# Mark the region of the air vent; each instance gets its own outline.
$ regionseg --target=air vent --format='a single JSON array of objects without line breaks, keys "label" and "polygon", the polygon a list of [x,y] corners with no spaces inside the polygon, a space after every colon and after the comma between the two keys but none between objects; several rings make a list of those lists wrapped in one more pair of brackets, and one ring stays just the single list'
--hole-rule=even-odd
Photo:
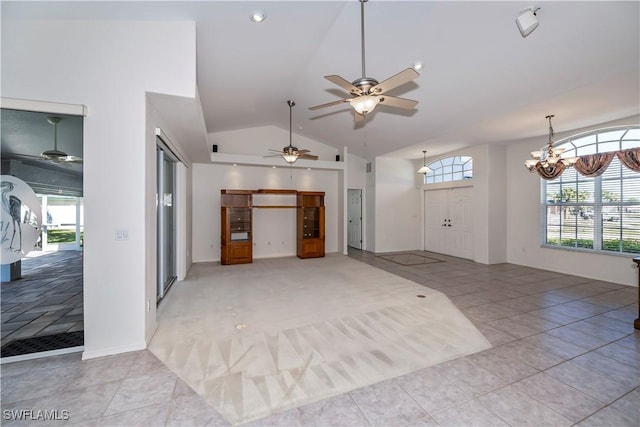
[{"label": "air vent", "polygon": [[372,164],[371,162],[367,162],[366,165],[366,173],[371,173],[372,171]]}]

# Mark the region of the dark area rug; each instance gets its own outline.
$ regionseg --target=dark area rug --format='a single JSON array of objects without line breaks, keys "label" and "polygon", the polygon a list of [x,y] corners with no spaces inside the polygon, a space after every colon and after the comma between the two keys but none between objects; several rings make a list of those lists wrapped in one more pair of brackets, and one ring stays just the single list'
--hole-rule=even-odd
[{"label": "dark area rug", "polygon": [[14,356],[61,349],[65,348],[81,346],[84,344],[84,331],[77,331],[44,336],[40,336],[23,339],[17,339],[10,342],[3,346],[0,351],[0,356],[4,358]]},{"label": "dark area rug", "polygon": [[425,256],[414,254],[393,254],[389,255],[382,255],[377,257],[383,259],[399,264],[407,266],[425,264],[438,263],[443,261],[437,259],[431,258]]}]

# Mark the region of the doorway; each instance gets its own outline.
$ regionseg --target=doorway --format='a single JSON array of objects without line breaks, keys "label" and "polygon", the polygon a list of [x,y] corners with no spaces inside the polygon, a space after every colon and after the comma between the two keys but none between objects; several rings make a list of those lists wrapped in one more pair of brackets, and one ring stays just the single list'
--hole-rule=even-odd
[{"label": "doorway", "polygon": [[362,249],[362,189],[348,189],[348,246],[358,249]]},{"label": "doorway", "polygon": [[[3,99],[1,121],[2,145],[1,149],[3,184],[14,179],[22,182],[34,195],[35,205],[31,207],[15,185],[3,185],[3,211],[2,230],[12,236],[16,235],[21,248],[19,260],[3,265],[1,297],[2,346],[1,355],[3,362],[83,350],[84,339],[83,274],[84,229],[83,204],[83,123],[86,110],[83,106],[60,106],[66,113],[56,113],[57,104],[23,100],[18,103]],[[33,243],[21,245],[32,214],[40,218]],[[16,254],[11,245],[6,246],[3,232],[2,258],[6,261]],[[5,215],[10,215],[12,221],[6,221]],[[15,206],[17,210],[6,209]]]},{"label": "doorway", "polygon": [[160,302],[176,279],[176,210],[175,206],[176,186],[176,166],[178,161],[161,139],[157,137],[157,193],[156,197],[157,203],[157,302]]},{"label": "doorway", "polygon": [[458,187],[454,188],[425,191],[424,204],[425,231],[424,242],[424,250],[473,260],[473,216],[472,207],[473,187]]}]

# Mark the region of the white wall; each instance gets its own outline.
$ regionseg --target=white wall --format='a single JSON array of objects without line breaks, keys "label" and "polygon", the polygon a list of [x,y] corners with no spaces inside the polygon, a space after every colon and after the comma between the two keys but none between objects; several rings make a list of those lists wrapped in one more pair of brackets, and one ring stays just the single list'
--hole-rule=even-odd
[{"label": "white wall", "polygon": [[[155,146],[147,135],[145,105],[145,91],[193,97],[195,93],[195,24],[186,22],[137,22],[63,21],[47,22],[2,20],[2,90],[5,97],[51,101],[87,105],[89,113],[84,122],[84,184],[85,230],[84,263],[85,358],[144,348],[150,332],[145,326],[155,317],[145,311],[150,288],[156,285],[150,271],[155,271],[154,244],[155,234],[146,227],[148,202],[152,196],[149,183],[151,154]],[[117,241],[114,237],[117,229],[128,229],[130,239]]]},{"label": "white wall", "polygon": [[[507,262],[528,266],[622,284],[638,286],[638,272],[630,256],[597,254],[540,247],[540,179],[537,174],[530,173],[523,165],[524,161],[530,158],[530,152],[538,149],[546,143],[545,138],[537,138],[508,144],[506,164],[508,180],[507,185],[507,198],[508,202],[507,217]],[[626,124],[639,124],[640,117],[636,116],[630,118],[569,132],[555,132],[555,139],[558,140],[587,130]]]},{"label": "white wall", "polygon": [[421,243],[420,229],[422,219],[418,217],[421,211],[420,202],[420,193],[415,184],[415,172],[413,162],[408,160],[384,157],[376,157],[375,162],[375,253],[409,250],[415,250],[419,248]]},{"label": "white wall", "polygon": [[[258,156],[264,156],[272,154],[268,149],[272,149],[281,152],[284,147],[289,145],[290,134],[288,128],[287,130],[274,126],[263,126],[259,127],[221,132],[213,132],[208,134],[208,138],[210,145],[217,144],[219,153],[227,153]],[[292,145],[300,149],[306,149],[310,150],[311,154],[319,156],[318,160],[335,161],[335,156],[341,153],[335,148],[297,134],[293,131],[292,136]]]},{"label": "white wall", "polygon": [[488,145],[488,152],[487,186],[488,190],[487,199],[488,211],[487,224],[488,234],[486,243],[487,249],[487,257],[486,262],[489,264],[504,263],[507,259],[507,203],[506,191],[507,175],[505,166],[506,162],[506,147],[499,145]]},{"label": "white wall", "polygon": [[347,184],[348,188],[353,189],[366,189],[366,160],[363,158],[349,153],[348,158],[348,179]]},{"label": "white wall", "polygon": [[366,164],[370,162],[365,159],[365,173],[366,185],[365,192],[367,197],[363,202],[364,217],[366,218],[366,222],[363,225],[363,229],[365,237],[363,240],[363,249],[372,252],[376,252],[376,242],[375,238],[376,234],[376,171],[376,162],[372,161],[370,163],[371,168],[370,172],[366,172]]},{"label": "white wall", "polygon": [[[325,252],[342,252],[341,239],[342,228],[337,223],[343,215],[340,211],[339,171],[295,169],[284,166],[276,168],[257,166],[238,166],[214,164],[193,164],[193,262],[220,261],[221,228],[220,223],[220,189],[289,189],[325,192]],[[290,208],[278,209],[262,209],[256,208],[252,210],[254,216],[253,239],[253,258],[296,256],[296,224],[295,209]],[[259,195],[253,204],[287,204],[295,205],[295,201],[289,196]]]}]

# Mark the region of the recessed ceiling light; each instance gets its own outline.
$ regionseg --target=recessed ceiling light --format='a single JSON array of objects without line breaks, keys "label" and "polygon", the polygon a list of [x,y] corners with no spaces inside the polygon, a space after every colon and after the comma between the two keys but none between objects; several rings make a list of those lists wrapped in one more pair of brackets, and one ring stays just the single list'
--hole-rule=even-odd
[{"label": "recessed ceiling light", "polygon": [[277,166],[273,166],[271,167],[275,169],[276,167]]},{"label": "recessed ceiling light", "polygon": [[235,164],[234,162],[233,166],[237,166],[236,162]]},{"label": "recessed ceiling light", "polygon": [[415,61],[413,67],[415,70],[419,70],[422,69],[423,65],[422,61]]},{"label": "recessed ceiling light", "polygon": [[263,22],[266,18],[266,14],[262,11],[258,10],[251,12],[250,19],[252,22],[259,23]]},{"label": "recessed ceiling light", "polygon": [[312,170],[310,169],[312,168],[307,168],[308,171]]}]

